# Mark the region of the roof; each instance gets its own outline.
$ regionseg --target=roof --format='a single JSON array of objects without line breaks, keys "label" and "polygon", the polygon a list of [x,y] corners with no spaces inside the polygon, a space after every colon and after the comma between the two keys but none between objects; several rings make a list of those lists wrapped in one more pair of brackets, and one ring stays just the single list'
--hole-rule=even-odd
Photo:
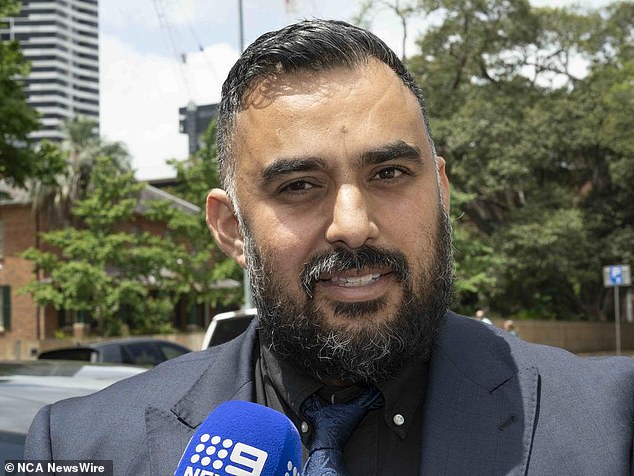
[{"label": "roof", "polygon": [[[200,212],[200,207],[167,192],[146,183],[140,195],[140,202],[136,209],[137,212],[142,212],[147,209],[143,202],[155,200],[164,200],[176,207],[187,213],[196,214]],[[8,185],[5,181],[0,180],[0,206],[5,205],[27,205],[33,202],[28,190]]]},{"label": "roof", "polygon": [[144,188],[141,192],[139,205],[137,207],[137,211],[141,212],[145,210],[143,203],[147,201],[158,200],[164,200],[169,202],[176,207],[187,213],[196,214],[200,212],[200,207],[169,193],[146,183]]},{"label": "roof", "polygon": [[182,181],[177,177],[162,177],[164,178],[147,179],[144,181],[148,184],[157,188],[162,189],[166,187],[175,186],[179,185]]}]

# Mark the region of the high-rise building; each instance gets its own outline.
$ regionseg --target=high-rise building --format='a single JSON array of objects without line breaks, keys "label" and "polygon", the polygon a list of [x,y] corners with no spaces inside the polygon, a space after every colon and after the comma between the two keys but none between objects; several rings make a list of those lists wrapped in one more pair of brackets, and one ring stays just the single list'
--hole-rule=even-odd
[{"label": "high-rise building", "polygon": [[32,134],[33,139],[64,140],[64,121],[80,116],[87,117],[99,122],[99,57],[98,34],[98,0],[22,0],[22,7],[19,16],[7,19],[8,27],[0,31],[1,41],[18,40],[25,57],[31,64],[31,72],[25,83],[26,101],[40,113],[42,128]]},{"label": "high-rise building", "polygon": [[186,107],[179,108],[179,131],[188,135],[189,150],[189,155],[195,154],[201,147],[201,140],[202,136],[207,130],[212,120],[217,119],[218,114],[219,104],[210,104],[197,106],[194,102],[190,102]]}]

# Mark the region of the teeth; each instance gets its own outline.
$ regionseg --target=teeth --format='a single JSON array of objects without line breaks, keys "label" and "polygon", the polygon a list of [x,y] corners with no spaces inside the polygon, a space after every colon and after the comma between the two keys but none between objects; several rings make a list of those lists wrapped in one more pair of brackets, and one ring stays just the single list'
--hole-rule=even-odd
[{"label": "teeth", "polygon": [[369,275],[355,277],[341,278],[337,277],[333,277],[330,281],[334,284],[345,287],[351,287],[362,286],[366,285],[380,277],[380,274],[373,274]]}]

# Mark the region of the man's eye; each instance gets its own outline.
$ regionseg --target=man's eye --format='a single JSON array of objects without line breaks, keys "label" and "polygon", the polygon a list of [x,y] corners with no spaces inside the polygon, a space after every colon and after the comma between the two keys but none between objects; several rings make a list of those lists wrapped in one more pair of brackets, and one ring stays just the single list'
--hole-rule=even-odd
[{"label": "man's eye", "polygon": [[282,188],[281,192],[300,192],[307,191],[315,187],[309,182],[302,180],[298,180],[288,184]]},{"label": "man's eye", "polygon": [[401,169],[394,167],[388,167],[381,170],[374,175],[373,179],[378,180],[385,180],[394,179],[404,174],[404,173]]}]

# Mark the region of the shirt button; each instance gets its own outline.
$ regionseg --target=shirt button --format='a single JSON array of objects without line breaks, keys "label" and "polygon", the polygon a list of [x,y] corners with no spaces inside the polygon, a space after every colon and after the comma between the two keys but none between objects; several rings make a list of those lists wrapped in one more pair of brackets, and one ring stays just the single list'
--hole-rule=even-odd
[{"label": "shirt button", "polygon": [[393,421],[396,426],[402,426],[405,422],[405,418],[400,414],[395,414],[393,418]]},{"label": "shirt button", "polygon": [[302,433],[308,433],[309,430],[309,426],[307,422],[303,421],[301,424],[301,429]]}]

